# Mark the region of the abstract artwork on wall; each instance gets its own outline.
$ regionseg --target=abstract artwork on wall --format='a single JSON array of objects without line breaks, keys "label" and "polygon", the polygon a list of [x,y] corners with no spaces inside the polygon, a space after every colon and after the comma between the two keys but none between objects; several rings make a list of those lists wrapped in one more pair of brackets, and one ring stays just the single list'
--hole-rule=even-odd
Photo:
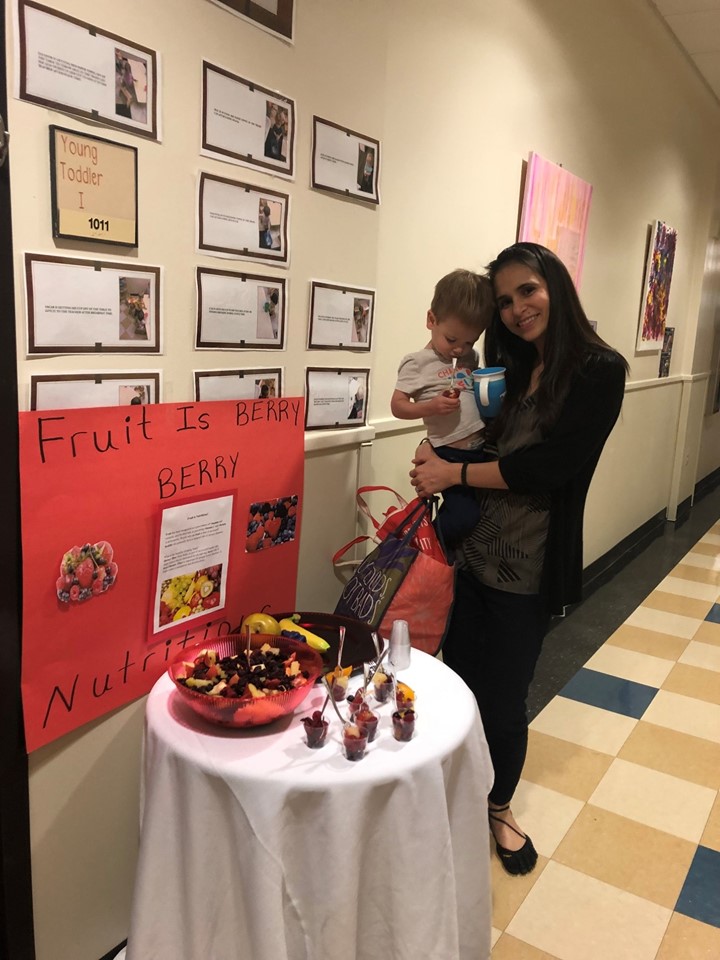
[{"label": "abstract artwork on wall", "polygon": [[656,221],[654,228],[648,257],[644,290],[636,347],[636,352],[656,352],[662,349],[668,308],[669,295],[677,241],[677,231],[662,221]]},{"label": "abstract artwork on wall", "polygon": [[586,235],[593,186],[558,165],[531,152],[527,170],[518,240],[535,242],[543,245],[554,251],[567,267],[576,285],[580,283],[583,266]]}]

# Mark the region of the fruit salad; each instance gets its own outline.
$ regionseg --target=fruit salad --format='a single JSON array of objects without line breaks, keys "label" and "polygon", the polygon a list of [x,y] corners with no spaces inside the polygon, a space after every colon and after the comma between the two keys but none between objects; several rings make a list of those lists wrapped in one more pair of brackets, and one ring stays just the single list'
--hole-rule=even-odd
[{"label": "fruit salad", "polygon": [[279,649],[265,644],[258,650],[251,651],[249,658],[243,653],[218,659],[217,651],[211,650],[202,651],[194,661],[185,663],[186,677],[178,677],[178,682],[189,689],[214,697],[249,700],[275,696],[308,683],[309,675],[307,671],[303,671],[294,651],[287,657],[281,655]]},{"label": "fruit salad", "polygon": [[222,576],[222,564],[199,570],[193,574],[179,575],[163,582],[159,610],[159,625],[164,626],[172,622],[207,611],[219,605]]},{"label": "fruit salad", "polygon": [[310,716],[301,718],[305,728],[306,738],[308,747],[316,749],[322,746],[325,742],[329,723],[322,718],[321,711],[317,710]]},{"label": "fruit salad", "polygon": [[93,544],[87,543],[81,547],[74,546],[64,554],[60,567],[60,575],[56,582],[56,590],[59,601],[67,603],[84,601],[100,595],[109,589],[117,578],[118,566],[113,560],[113,549],[106,540]]}]

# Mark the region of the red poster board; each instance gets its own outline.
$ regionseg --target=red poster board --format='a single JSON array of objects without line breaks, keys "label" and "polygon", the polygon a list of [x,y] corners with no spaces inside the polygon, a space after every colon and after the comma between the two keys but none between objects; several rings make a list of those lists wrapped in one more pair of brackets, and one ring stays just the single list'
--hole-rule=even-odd
[{"label": "red poster board", "polygon": [[[304,413],[302,398],[269,399],[29,412],[20,414],[20,443],[24,594],[22,686],[27,748],[31,751],[147,692],[172,658],[185,646],[226,634],[238,626],[244,615],[263,608],[292,610],[295,600],[303,487]],[[155,601],[160,513],[174,504],[234,494],[228,569],[224,571],[225,607],[182,616],[176,626],[154,634],[150,631],[150,605]],[[73,599],[60,599],[63,558],[77,546],[93,567],[104,578],[99,588],[75,569]],[[277,536],[277,522],[265,512],[267,549],[258,549],[262,505],[292,502],[294,497],[293,535]]]}]

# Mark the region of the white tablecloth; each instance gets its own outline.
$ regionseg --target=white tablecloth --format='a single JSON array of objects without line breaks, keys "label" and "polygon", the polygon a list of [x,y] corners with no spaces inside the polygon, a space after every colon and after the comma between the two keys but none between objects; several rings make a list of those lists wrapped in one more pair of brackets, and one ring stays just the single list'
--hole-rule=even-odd
[{"label": "white tablecloth", "polygon": [[485,960],[490,954],[489,850],[486,800],[493,772],[476,704],[466,685],[440,661],[413,650],[411,667],[400,676],[416,690],[418,716],[414,740],[401,744],[392,737],[389,703],[377,709],[381,717],[378,735],[361,762],[348,762],[341,753],[341,726],[329,705],[326,715],[331,723],[326,745],[317,751],[306,748],[301,717],[322,704],[323,690],[315,688],[294,716],[256,730],[230,731],[207,724],[186,708],[166,675],[156,683],[147,702],[141,844],[127,954],[128,960]]}]

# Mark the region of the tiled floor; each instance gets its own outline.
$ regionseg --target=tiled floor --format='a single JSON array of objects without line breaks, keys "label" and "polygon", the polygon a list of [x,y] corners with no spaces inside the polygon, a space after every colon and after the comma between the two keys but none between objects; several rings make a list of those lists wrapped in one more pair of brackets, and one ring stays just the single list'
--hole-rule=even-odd
[{"label": "tiled floor", "polygon": [[720,960],[720,524],[716,522],[532,721],[527,764],[512,807],[520,822],[532,836],[541,858],[529,877],[509,878],[493,857],[493,960]]}]

